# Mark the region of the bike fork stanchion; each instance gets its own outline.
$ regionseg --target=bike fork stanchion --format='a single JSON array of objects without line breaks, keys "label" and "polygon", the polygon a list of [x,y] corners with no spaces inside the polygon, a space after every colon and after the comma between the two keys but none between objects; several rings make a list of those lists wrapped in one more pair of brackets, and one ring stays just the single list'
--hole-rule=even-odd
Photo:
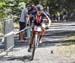
[{"label": "bike fork stanchion", "polygon": [[31,36],[31,28],[27,29],[26,32],[27,38],[30,38]]}]

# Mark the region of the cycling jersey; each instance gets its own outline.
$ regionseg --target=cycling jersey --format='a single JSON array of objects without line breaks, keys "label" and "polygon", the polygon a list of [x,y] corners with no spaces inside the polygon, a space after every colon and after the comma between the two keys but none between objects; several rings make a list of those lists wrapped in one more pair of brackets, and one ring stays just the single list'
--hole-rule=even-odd
[{"label": "cycling jersey", "polygon": [[33,18],[34,23],[33,21],[34,25],[39,26],[41,26],[41,24],[43,21],[44,17],[46,17],[43,13],[39,16],[38,17],[36,13],[34,17]]},{"label": "cycling jersey", "polygon": [[31,24],[33,20],[33,24],[39,26],[41,26],[41,24],[43,21],[44,17],[46,17],[44,13],[43,13],[39,16],[37,16],[37,10],[34,8],[30,9],[28,12],[28,14],[32,14],[33,16],[34,17],[30,18],[30,22]]}]

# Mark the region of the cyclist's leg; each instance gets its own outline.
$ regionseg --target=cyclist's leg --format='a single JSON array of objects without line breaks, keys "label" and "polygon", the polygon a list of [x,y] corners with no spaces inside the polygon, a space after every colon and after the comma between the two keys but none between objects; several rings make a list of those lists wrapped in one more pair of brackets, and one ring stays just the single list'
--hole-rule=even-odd
[{"label": "cyclist's leg", "polygon": [[40,36],[39,40],[40,42],[42,38],[45,33],[45,29],[43,27],[41,33],[40,31]]}]

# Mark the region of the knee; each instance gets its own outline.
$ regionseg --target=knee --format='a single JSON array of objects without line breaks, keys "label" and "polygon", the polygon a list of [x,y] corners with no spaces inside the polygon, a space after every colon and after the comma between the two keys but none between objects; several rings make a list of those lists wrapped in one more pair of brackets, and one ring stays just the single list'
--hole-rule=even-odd
[{"label": "knee", "polygon": [[41,35],[44,35],[45,34],[45,30],[42,30]]}]

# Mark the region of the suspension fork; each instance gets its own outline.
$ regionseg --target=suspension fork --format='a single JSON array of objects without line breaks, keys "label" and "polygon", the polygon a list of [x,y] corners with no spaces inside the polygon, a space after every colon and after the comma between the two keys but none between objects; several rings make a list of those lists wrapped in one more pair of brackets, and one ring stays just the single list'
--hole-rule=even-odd
[{"label": "suspension fork", "polygon": [[36,32],[35,35],[34,43],[35,41],[35,47],[38,47],[38,34],[40,33]]}]

